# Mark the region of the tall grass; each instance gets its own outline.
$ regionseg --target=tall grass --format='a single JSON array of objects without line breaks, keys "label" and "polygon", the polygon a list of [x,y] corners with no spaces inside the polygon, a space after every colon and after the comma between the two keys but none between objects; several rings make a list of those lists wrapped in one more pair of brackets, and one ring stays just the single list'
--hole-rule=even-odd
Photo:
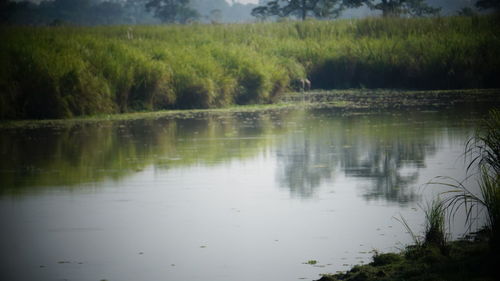
[{"label": "tall grass", "polygon": [[481,214],[485,210],[487,219],[487,223],[486,227],[490,230],[490,238],[494,249],[500,250],[500,175],[499,171],[500,139],[500,110],[492,110],[488,119],[484,121],[483,126],[468,143],[466,153],[472,159],[468,168],[469,172],[475,163],[478,168],[479,178],[478,182],[479,186],[479,192],[475,192],[467,187],[463,182],[445,183],[440,183],[454,188],[446,193],[449,197],[444,202],[446,207],[454,217],[458,213],[460,209],[465,209],[466,218],[466,222],[470,227]]},{"label": "tall grass", "polygon": [[313,88],[399,88],[426,89],[499,87],[500,65],[500,27],[493,16],[423,19],[374,19],[218,25],[160,26],[56,27],[26,27],[0,26],[0,64],[0,119],[31,118],[56,118],[90,114],[176,108],[204,108],[224,106],[230,104],[271,103],[298,80],[308,77],[312,82]]},{"label": "tall grass", "polygon": [[442,201],[438,198],[433,201],[424,209],[425,215],[425,229],[424,231],[425,235],[424,240],[424,244],[431,244],[437,246],[443,250],[446,248],[447,237],[446,231],[445,216],[446,210],[445,206]]},{"label": "tall grass", "polygon": [[403,225],[403,226],[410,235],[414,244],[407,249],[411,252],[417,252],[429,247],[437,247],[443,254],[447,254],[447,242],[446,219],[445,221],[446,213],[446,207],[443,201],[439,197],[421,209],[424,211],[425,217],[423,237],[414,232],[404,217],[394,218]]}]

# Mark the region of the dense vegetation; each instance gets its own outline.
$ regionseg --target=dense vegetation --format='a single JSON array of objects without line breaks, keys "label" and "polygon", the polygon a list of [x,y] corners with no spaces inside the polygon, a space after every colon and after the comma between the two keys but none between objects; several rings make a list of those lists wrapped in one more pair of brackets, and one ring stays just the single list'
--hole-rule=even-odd
[{"label": "dense vegetation", "polygon": [[231,104],[270,103],[306,77],[311,80],[313,88],[389,88],[434,89],[489,88],[499,87],[500,67],[500,31],[498,19],[492,16],[413,19],[391,18],[373,18],[358,20],[290,22],[233,25],[70,27],[20,27],[6,26],[0,27],[1,42],[0,49],[0,119],[43,118],[57,118],[93,114],[176,108],[205,108],[225,106]]}]

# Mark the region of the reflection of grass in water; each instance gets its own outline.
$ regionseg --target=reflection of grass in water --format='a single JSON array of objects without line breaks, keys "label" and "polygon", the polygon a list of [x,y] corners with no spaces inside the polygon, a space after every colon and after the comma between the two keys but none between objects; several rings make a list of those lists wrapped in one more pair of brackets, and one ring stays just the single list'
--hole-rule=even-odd
[{"label": "reflection of grass in water", "polygon": [[[70,188],[84,185],[91,185],[107,179],[119,180],[128,175],[139,172],[152,165],[160,169],[166,169],[200,164],[208,166],[234,159],[244,159],[256,155],[260,148],[270,145],[271,138],[246,138],[247,136],[266,135],[272,130],[274,135],[282,130],[273,126],[271,117],[266,114],[243,113],[240,117],[230,115],[226,118],[212,117],[202,119],[158,120],[146,120],[88,123],[74,127],[59,128],[54,131],[48,128],[17,130],[6,130],[2,137],[2,146],[12,148],[0,161],[1,179],[1,193],[22,193],[26,187],[31,192],[40,187],[58,187]],[[259,128],[257,132],[252,128],[243,128],[242,123],[249,120]],[[224,140],[225,132],[235,132],[235,137]],[[228,154],[228,150],[236,152]]]},{"label": "reflection of grass in water", "polygon": [[[444,118],[437,113],[405,113],[403,121],[398,115],[343,115],[330,110],[290,110],[284,108],[272,111],[260,106],[248,110],[204,112],[196,111],[186,115],[163,118],[130,119],[113,122],[92,120],[88,122],[57,121],[58,126],[50,128],[40,127],[2,131],[2,147],[10,147],[0,166],[4,170],[18,169],[1,177],[4,193],[22,192],[22,187],[27,187],[30,192],[37,187],[66,186],[70,189],[84,183],[94,184],[109,179],[119,180],[153,165],[158,169],[166,169],[196,165],[210,166],[236,159],[247,159],[280,140],[290,140],[288,144],[278,143],[279,147],[287,155],[295,154],[294,149],[300,149],[299,158],[281,157],[279,168],[284,170],[278,179],[283,186],[304,197],[310,196],[321,182],[333,176],[335,168],[340,166],[346,169],[363,167],[356,176],[381,179],[367,191],[368,199],[380,198],[397,202],[413,200],[413,196],[408,197],[404,179],[398,176],[398,166],[414,162],[423,163],[426,155],[433,152],[435,142],[441,137],[440,125],[449,126],[450,118]],[[423,123],[432,123],[438,126],[407,126],[406,118]],[[384,157],[388,157],[395,166],[382,166]],[[452,138],[462,138],[460,130],[450,132]],[[30,138],[44,144],[42,148],[30,142]],[[304,130],[304,140],[295,130]],[[34,169],[22,170],[29,164]],[[19,187],[15,190],[6,190],[7,187]],[[348,144],[353,145],[348,149],[343,147]],[[394,187],[393,179],[399,179]],[[305,144],[309,150],[303,150]],[[292,165],[300,162],[304,165]]]}]

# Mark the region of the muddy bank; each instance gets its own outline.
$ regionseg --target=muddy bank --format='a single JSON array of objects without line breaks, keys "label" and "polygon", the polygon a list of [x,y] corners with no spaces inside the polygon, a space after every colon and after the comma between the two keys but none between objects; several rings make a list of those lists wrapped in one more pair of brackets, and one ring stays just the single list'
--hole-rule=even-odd
[{"label": "muddy bank", "polygon": [[439,110],[454,107],[466,110],[488,108],[500,106],[500,89],[447,90],[429,91],[377,90],[354,89],[350,90],[316,91],[288,93],[275,103],[239,106],[231,106],[223,108],[211,109],[169,110],[137,112],[121,114],[104,114],[85,116],[65,119],[29,120],[0,120],[0,129],[26,127],[67,126],[72,126],[80,124],[107,121],[132,120],[167,118],[171,119],[202,118],[213,116],[232,114],[237,114],[245,112],[272,112],[302,108],[311,109],[325,109],[334,110],[345,114],[363,112],[377,112],[391,110],[397,111],[406,109],[425,110]]}]

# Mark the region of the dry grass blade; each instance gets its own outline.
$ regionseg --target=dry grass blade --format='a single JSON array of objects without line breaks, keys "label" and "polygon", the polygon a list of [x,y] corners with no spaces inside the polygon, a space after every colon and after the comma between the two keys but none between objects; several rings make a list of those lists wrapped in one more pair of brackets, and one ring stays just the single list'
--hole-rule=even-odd
[{"label": "dry grass blade", "polygon": [[423,244],[421,239],[411,228],[405,218],[404,218],[401,214],[399,218],[395,217],[392,217],[396,220],[402,224],[406,230],[410,235],[412,239],[415,246],[418,247],[422,246],[422,244]]}]

